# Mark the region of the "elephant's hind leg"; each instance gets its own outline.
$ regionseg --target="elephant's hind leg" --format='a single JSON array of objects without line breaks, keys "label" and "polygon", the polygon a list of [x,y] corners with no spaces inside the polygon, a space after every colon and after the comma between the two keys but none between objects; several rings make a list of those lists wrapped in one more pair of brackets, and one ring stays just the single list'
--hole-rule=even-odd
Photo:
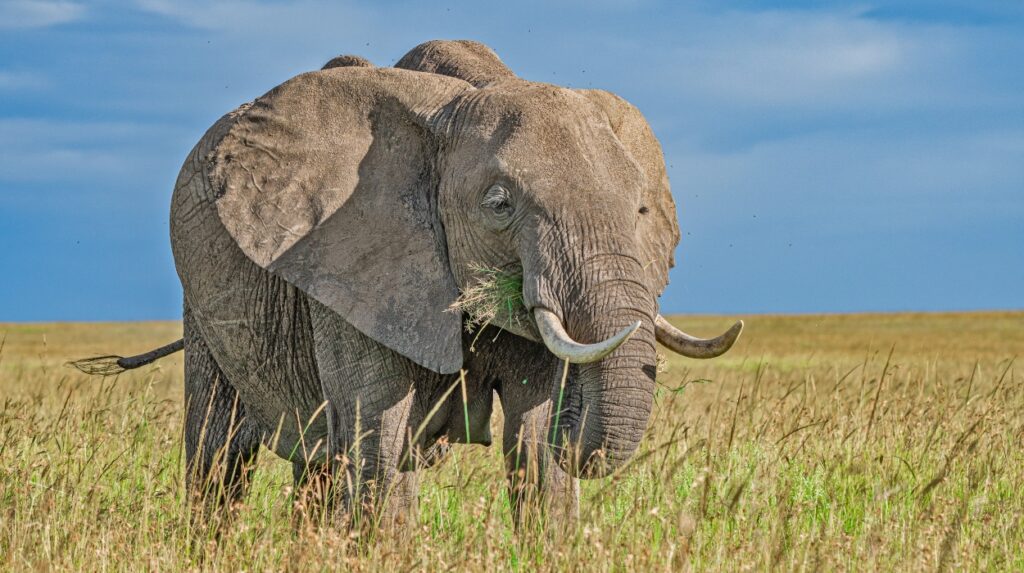
[{"label": "elephant's hind leg", "polygon": [[260,444],[260,435],[254,423],[246,417],[245,407],[217,364],[194,324],[190,312],[185,313],[185,422],[184,433],[186,460],[186,487],[198,510],[208,518],[222,509],[231,507],[242,498],[249,482]]}]

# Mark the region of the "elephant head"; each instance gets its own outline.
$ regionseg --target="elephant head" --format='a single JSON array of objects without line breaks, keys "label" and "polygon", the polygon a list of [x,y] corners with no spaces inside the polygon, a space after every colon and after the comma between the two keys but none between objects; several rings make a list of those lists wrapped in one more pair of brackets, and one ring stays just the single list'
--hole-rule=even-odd
[{"label": "elephant head", "polygon": [[661,150],[645,120],[633,106],[606,91],[570,89],[518,79],[488,48],[472,42],[430,42],[414,49],[393,68],[372,68],[361,59],[336,59],[322,70],[297,76],[267,93],[245,110],[209,158],[220,219],[243,252],[257,264],[281,276],[339,314],[365,334],[423,366],[442,373],[455,373],[462,367],[461,316],[446,311],[461,290],[474,283],[479,268],[522,268],[524,305],[534,318],[539,337],[555,355],[579,364],[574,388],[565,389],[565,406],[557,415],[560,436],[577,447],[572,457],[559,447],[561,463],[575,475],[595,477],[625,462],[635,450],[646,427],[653,401],[657,339],[685,355],[706,357],[726,351],[739,333],[739,325],[713,341],[694,339],[674,329],[657,314],[657,298],[665,287],[680,235]]}]

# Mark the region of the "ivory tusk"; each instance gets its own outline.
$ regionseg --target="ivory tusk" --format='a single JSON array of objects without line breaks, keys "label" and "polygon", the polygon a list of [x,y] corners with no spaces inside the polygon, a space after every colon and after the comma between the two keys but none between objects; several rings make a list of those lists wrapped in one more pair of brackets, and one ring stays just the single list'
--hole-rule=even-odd
[{"label": "ivory tusk", "polygon": [[591,344],[582,344],[575,341],[566,333],[560,319],[548,309],[538,307],[534,309],[534,317],[543,341],[548,349],[555,355],[571,363],[580,364],[594,362],[600,360],[612,352],[628,339],[641,325],[640,320],[625,328],[618,333],[604,341]]},{"label": "ivory tusk", "polygon": [[657,341],[674,352],[686,357],[702,359],[712,358],[722,355],[731,348],[738,338],[744,326],[743,320],[738,321],[728,330],[718,337],[707,339],[697,338],[683,332],[672,325],[662,316],[658,314],[655,320],[655,332]]}]

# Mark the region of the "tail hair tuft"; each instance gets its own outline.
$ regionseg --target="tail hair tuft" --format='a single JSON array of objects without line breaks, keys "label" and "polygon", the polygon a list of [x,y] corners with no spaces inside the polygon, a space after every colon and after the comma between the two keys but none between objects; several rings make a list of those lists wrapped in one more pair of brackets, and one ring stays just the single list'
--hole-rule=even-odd
[{"label": "tail hair tuft", "polygon": [[88,375],[111,376],[117,375],[127,370],[121,364],[121,360],[125,357],[113,355],[90,357],[68,362],[67,365],[72,367]]}]

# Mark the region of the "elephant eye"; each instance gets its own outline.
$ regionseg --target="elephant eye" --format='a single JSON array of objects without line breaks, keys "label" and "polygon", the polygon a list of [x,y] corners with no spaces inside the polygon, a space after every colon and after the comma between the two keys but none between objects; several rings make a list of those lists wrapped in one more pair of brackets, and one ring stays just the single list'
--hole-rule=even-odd
[{"label": "elephant eye", "polygon": [[506,188],[499,184],[495,184],[490,187],[485,194],[480,206],[490,210],[497,216],[501,218],[506,218],[511,215],[514,209],[511,193]]}]

